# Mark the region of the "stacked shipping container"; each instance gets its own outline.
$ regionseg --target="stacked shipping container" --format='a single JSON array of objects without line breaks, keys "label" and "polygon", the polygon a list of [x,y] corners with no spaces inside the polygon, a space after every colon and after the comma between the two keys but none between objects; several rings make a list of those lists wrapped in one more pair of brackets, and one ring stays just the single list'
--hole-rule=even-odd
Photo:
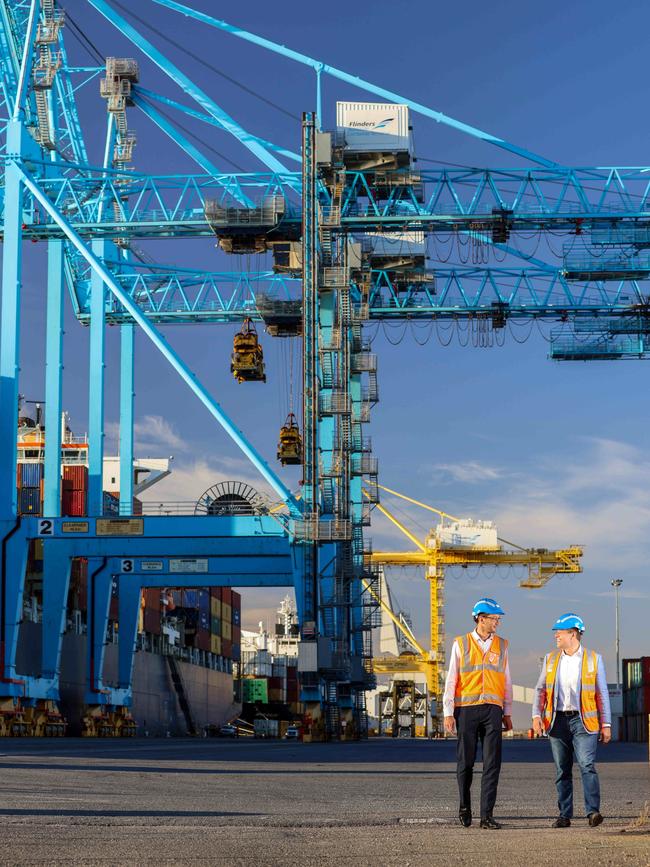
[{"label": "stacked shipping container", "polygon": [[239,658],[240,647],[241,596],[229,588],[215,587],[211,588],[176,590],[172,591],[173,606],[168,613],[184,621],[184,632],[187,643],[195,647],[228,659]]},{"label": "stacked shipping container", "polygon": [[63,467],[62,488],[62,514],[65,516],[86,516],[88,477],[88,469],[83,465],[68,465]]},{"label": "stacked shipping container", "polygon": [[635,659],[623,659],[623,712],[624,716],[623,735],[626,741],[646,742],[648,738],[648,717],[650,713],[650,657],[643,657]]},{"label": "stacked shipping container", "polygon": [[299,705],[299,687],[296,656],[272,655],[267,649],[242,650],[241,673],[243,680],[243,700],[259,703],[263,699],[257,698],[248,698],[244,696],[260,695],[259,683],[266,683],[267,703],[282,703],[288,705],[292,712],[297,713],[301,712]]},{"label": "stacked shipping container", "polygon": [[41,515],[42,508],[43,486],[43,463],[23,463],[18,465],[17,472],[18,506],[19,515]]}]

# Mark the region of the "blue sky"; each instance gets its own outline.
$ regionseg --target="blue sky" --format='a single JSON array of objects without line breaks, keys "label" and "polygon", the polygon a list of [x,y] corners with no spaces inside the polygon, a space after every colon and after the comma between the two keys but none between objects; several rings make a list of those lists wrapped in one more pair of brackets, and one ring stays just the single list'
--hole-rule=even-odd
[{"label": "blue sky", "polygon": [[[573,542],[587,545],[582,576],[554,580],[542,591],[519,590],[515,576],[447,575],[447,636],[469,629],[472,601],[486,593],[498,598],[508,613],[502,632],[512,641],[511,665],[516,683],[531,684],[539,656],[549,647],[551,622],[567,609],[581,613],[587,623],[586,643],[603,652],[613,681],[614,612],[611,577],[623,577],[621,656],[647,655],[649,488],[647,367],[641,362],[558,364],[547,361],[548,344],[536,328],[521,346],[509,332],[503,348],[442,347],[435,334],[421,347],[426,332],[370,328],[379,360],[380,399],[370,429],[383,483],[455,514],[498,521],[500,534],[523,545],[555,547]],[[194,7],[357,74],[562,163],[577,165],[639,165],[647,163],[646,79],[648,6],[638,1],[618,5],[614,22],[611,4],[601,2],[497,3],[374,2],[371,7],[348,7],[328,17],[326,7],[295,2],[224,4],[192,0]],[[175,455],[173,476],[150,495],[155,499],[193,499],[218,479],[242,478],[261,487],[258,477],[162,359],[141,337],[137,343],[136,418],[140,454]],[[235,384],[227,368],[234,327],[198,325],[167,330],[172,343],[263,454],[274,464],[277,433],[286,413],[287,380],[280,343],[264,336],[269,384]],[[172,13],[147,0],[129,6],[160,31],[297,117],[314,106],[315,86],[312,72]],[[299,122],[254,98],[134,21],[137,26],[247,129],[273,141],[299,151]],[[412,118],[418,156],[436,160],[499,167],[521,164],[513,156],[419,117]],[[30,248],[26,264],[22,392],[42,396],[43,272],[40,251]],[[85,429],[87,414],[87,333],[67,314],[65,402],[77,431]],[[135,167],[162,173],[196,171],[194,163],[133,109],[129,125],[138,133]],[[219,269],[248,266],[223,259],[210,240],[140,243],[158,261]],[[83,0],[63,4],[104,55],[137,56],[132,47]],[[395,598],[413,615],[416,632],[425,637],[427,587],[416,572],[390,571]],[[92,160],[100,163],[106,110],[95,85],[80,95]],[[211,158],[227,171],[225,157],[254,172],[263,167],[226,135],[185,121],[224,156]],[[117,419],[117,331],[109,332],[106,409],[109,436]],[[141,84],[190,104],[181,90],[141,57]],[[250,594],[244,600],[244,624],[250,626],[274,608],[277,595]],[[324,86],[325,126],[333,123],[334,101],[364,95],[327,79]],[[397,545],[394,529],[378,517],[372,531],[376,549]],[[80,64],[91,61],[68,31],[68,51]],[[408,509],[404,513],[428,527],[427,515]],[[299,474],[287,469],[282,477],[293,486]],[[520,340],[528,330],[514,327]]]}]

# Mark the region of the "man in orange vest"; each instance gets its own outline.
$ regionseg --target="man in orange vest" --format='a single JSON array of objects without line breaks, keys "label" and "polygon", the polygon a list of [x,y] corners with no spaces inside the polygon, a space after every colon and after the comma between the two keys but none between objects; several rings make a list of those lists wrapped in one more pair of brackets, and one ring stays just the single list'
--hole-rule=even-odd
[{"label": "man in orange vest", "polygon": [[472,613],[476,626],[475,631],[454,639],[443,699],[444,727],[448,734],[457,733],[457,775],[460,799],[459,819],[464,828],[472,825],[471,797],[470,793],[477,746],[480,739],[483,751],[483,771],[481,785],[480,828],[500,829],[502,825],[493,819],[501,763],[502,729],[511,730],[512,686],[508,661],[508,642],[495,634],[504,611],[493,598],[483,598],[475,604]]},{"label": "man in orange vest", "polygon": [[594,763],[599,739],[606,744],[611,740],[611,714],[605,669],[602,656],[581,646],[581,639],[585,626],[581,618],[573,613],[561,615],[553,627],[557,650],[546,655],[537,684],[533,706],[533,726],[537,735],[548,733],[557,773],[556,780],[559,815],[552,827],[569,828],[573,814],[573,787],[572,768],[575,755],[581,772],[586,813],[590,827],[601,825],[599,778]]}]

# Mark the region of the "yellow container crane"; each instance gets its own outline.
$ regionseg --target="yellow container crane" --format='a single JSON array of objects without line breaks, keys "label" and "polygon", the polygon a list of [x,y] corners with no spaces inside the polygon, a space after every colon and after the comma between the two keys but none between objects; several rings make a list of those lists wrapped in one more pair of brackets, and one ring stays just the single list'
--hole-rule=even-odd
[{"label": "yellow container crane", "polygon": [[416,547],[416,551],[373,552],[366,557],[367,564],[382,566],[423,566],[429,583],[430,605],[430,650],[425,650],[370,584],[364,580],[365,589],[374,597],[414,649],[414,653],[403,653],[398,657],[373,657],[373,670],[379,674],[402,674],[406,672],[420,672],[425,674],[432,706],[433,730],[441,731],[440,708],[444,684],[445,657],[444,634],[444,571],[446,566],[527,566],[527,576],[519,582],[521,587],[535,589],[542,587],[556,574],[576,574],[582,571],[580,560],[584,548],[577,546],[554,550],[543,548],[525,548],[498,537],[495,525],[491,522],[461,519],[379,484],[381,490],[438,515],[441,522],[422,540],[418,539],[382,504],[375,505]]}]

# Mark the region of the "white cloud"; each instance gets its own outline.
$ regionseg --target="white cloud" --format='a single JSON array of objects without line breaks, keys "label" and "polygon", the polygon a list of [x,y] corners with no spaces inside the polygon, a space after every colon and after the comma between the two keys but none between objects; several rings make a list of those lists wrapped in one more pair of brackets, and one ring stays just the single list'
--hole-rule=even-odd
[{"label": "white cloud", "polygon": [[638,564],[647,560],[647,540],[650,535],[650,506],[647,493],[650,482],[650,462],[641,450],[630,444],[609,440],[584,438],[573,460],[560,465],[551,458],[543,457],[538,460],[538,470],[516,477],[512,483],[480,505],[487,516],[496,520],[501,534],[523,545],[554,547],[571,544],[582,544],[586,546],[584,565],[610,570],[612,574],[638,568]]},{"label": "white cloud", "polygon": [[185,446],[184,440],[178,436],[170,424],[160,415],[147,415],[135,422],[134,429],[136,448],[142,450],[151,445],[158,448],[162,446],[182,450]]},{"label": "white cloud", "polygon": [[[186,448],[186,443],[176,432],[170,423],[160,415],[146,415],[134,422],[134,449],[136,457],[153,456],[160,456],[161,451],[165,456],[169,449],[180,451]],[[111,421],[105,424],[106,449],[118,451],[120,427],[118,422]]]},{"label": "white cloud", "polygon": [[456,482],[465,483],[492,481],[502,478],[502,472],[498,468],[481,463],[477,461],[467,461],[469,462],[449,464],[448,463],[440,464],[436,464],[433,468],[436,473]]}]

